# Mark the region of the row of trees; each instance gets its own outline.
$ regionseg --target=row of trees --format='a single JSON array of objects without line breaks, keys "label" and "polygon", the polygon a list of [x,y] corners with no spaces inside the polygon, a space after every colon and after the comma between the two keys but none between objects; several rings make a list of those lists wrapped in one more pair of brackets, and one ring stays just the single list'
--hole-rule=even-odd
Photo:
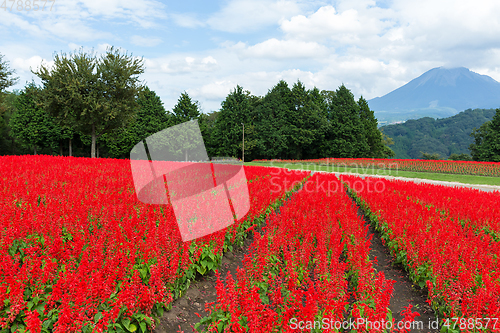
[{"label": "row of trees", "polygon": [[[54,56],[54,65],[50,68],[42,64],[34,73],[41,79],[41,87],[29,82],[21,92],[8,95],[12,111],[8,118],[8,132],[24,148],[36,153],[40,151],[62,152],[63,146],[68,147],[68,153],[72,155],[74,142],[77,147],[91,145],[90,156],[127,157],[132,147],[146,137],[168,127],[194,119],[198,120],[209,156],[241,156],[243,123],[246,125],[245,152],[247,160],[261,158],[313,158],[326,156],[341,157],[380,157],[391,156],[392,151],[384,145],[382,133],[377,129],[377,122],[363,97],[356,102],[351,92],[343,85],[336,91],[320,91],[316,88],[308,91],[299,80],[291,89],[285,81],[281,81],[263,97],[253,96],[238,85],[223,101],[220,110],[207,114],[200,113],[199,104],[184,93],[179,97],[177,105],[169,113],[164,109],[163,104],[155,92],[140,84],[139,77],[144,71],[143,61],[110,47],[102,57],[80,51],[69,55],[63,54]],[[4,88],[16,82],[11,79],[4,84]],[[5,77],[11,77],[14,72],[6,70]]]},{"label": "row of trees", "polygon": [[307,159],[327,156],[334,157],[387,157],[392,155],[392,151],[385,145],[383,135],[377,128],[377,121],[365,100],[361,97],[357,103],[351,93],[343,84],[335,91],[320,91],[316,88],[309,90],[299,81],[290,88],[285,81],[280,81],[263,97],[253,96],[238,85],[223,101],[220,110],[202,117],[202,129],[209,154],[216,155],[241,156],[243,123],[245,126],[245,159],[279,158],[284,159]]},{"label": "row of trees", "polygon": [[[2,119],[0,131],[10,137],[10,148],[14,149],[17,143],[21,149],[29,149],[33,152],[63,153],[63,149],[72,155],[74,146],[78,156],[83,154],[83,148],[90,146],[90,156],[128,157],[133,146],[143,139],[165,128],[191,120],[198,120],[209,156],[230,156],[241,157],[243,129],[245,125],[245,159],[303,159],[325,157],[390,157],[394,154],[388,146],[390,139],[377,129],[377,121],[367,103],[362,97],[356,102],[352,93],[342,84],[336,91],[319,91],[316,87],[308,91],[299,80],[290,88],[285,81],[280,81],[262,97],[252,95],[239,86],[229,93],[219,110],[206,114],[200,112],[199,103],[192,100],[186,92],[182,93],[175,107],[170,111],[165,110],[161,101],[154,91],[141,84],[138,76],[144,72],[144,61],[110,47],[104,55],[97,57],[94,53],[76,52],[69,55],[63,54],[55,56],[53,67],[49,68],[42,64],[34,73],[41,79],[41,87],[31,82],[21,91],[5,94],[4,90],[16,81],[7,63],[0,60],[0,84],[2,103]],[[0,145],[1,153],[11,153],[5,140]]]}]

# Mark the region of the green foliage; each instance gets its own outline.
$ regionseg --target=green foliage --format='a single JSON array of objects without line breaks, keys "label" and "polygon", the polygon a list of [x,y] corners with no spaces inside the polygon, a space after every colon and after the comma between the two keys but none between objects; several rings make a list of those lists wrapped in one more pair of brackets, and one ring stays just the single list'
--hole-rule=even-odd
[{"label": "green foliage", "polygon": [[435,119],[427,117],[415,120],[409,120],[402,124],[397,124],[385,126],[381,128],[385,134],[394,139],[394,145],[390,147],[394,150],[396,158],[420,158],[422,150],[431,154],[436,153],[445,158],[453,154],[469,154],[469,147],[473,141],[470,135],[474,128],[478,128],[483,124],[493,118],[496,110],[476,109],[474,110],[468,109],[452,117],[440,119]]},{"label": "green foliage", "polygon": [[214,146],[213,152],[219,156],[232,156],[242,158],[243,128],[243,124],[245,124],[245,156],[252,156],[259,139],[255,134],[255,126],[253,108],[255,101],[248,91],[244,91],[242,87],[238,85],[235,89],[230,92],[226,98],[221,104],[221,110],[216,114],[211,117],[217,116],[212,121],[213,128],[211,145]]},{"label": "green foliage", "polygon": [[378,123],[373,111],[369,107],[367,102],[362,96],[358,101],[359,110],[360,114],[360,118],[364,129],[364,132],[369,149],[367,157],[380,158],[386,157],[390,157],[392,151],[384,144],[384,138],[381,131],[378,128]]},{"label": "green foliage", "polygon": [[174,117],[174,125],[197,119],[199,118],[200,114],[199,107],[200,109],[198,101],[193,101],[187,93],[188,92],[183,92],[179,98],[177,103],[172,110]]},{"label": "green foliage", "polygon": [[302,159],[312,147],[312,144],[320,138],[320,134],[326,125],[326,119],[321,119],[321,114],[320,105],[317,105],[318,100],[315,101],[315,97],[320,93],[316,90],[308,93],[301,81],[299,81],[293,85],[291,92],[293,104],[289,114],[288,136],[289,138],[288,142],[289,150],[288,154],[295,159]]},{"label": "green foliage", "polygon": [[122,54],[111,46],[104,55],[99,58],[93,53],[86,53],[82,50],[69,55],[63,54],[54,56],[54,66],[50,69],[42,64],[38,70],[34,72],[42,81],[44,106],[50,113],[56,117],[62,125],[91,136],[91,157],[95,157],[95,146],[97,138],[114,129],[122,127],[134,117],[137,109],[136,97],[141,89],[138,76],[144,72],[143,61],[126,54]]},{"label": "green foliage", "polygon": [[325,156],[334,157],[367,157],[369,153],[370,148],[366,139],[363,123],[360,118],[359,107],[354,98],[353,94],[342,84],[334,94],[328,93],[324,95],[328,95],[327,118],[329,125],[325,139],[327,145]]},{"label": "green foliage", "polygon": [[500,162],[500,109],[496,109],[496,112],[491,121],[485,123],[478,128],[480,129],[474,129],[471,134],[475,142],[470,145],[470,149],[472,157],[475,161],[483,161]]},{"label": "green foliage", "polygon": [[3,61],[3,59],[4,55],[0,54],[0,103],[2,102],[4,95],[4,90],[9,87],[14,85],[17,82],[18,78],[12,76],[15,72],[14,70],[10,69],[9,65],[7,61]]},{"label": "green foliage", "polygon": [[35,154],[37,153],[37,148],[50,147],[48,148],[55,149],[61,136],[61,128],[47,112],[37,103],[40,97],[41,90],[33,83],[27,85],[15,101],[15,106],[16,110],[8,122],[13,136],[21,142],[25,147],[32,148]]},{"label": "green foliage", "polygon": [[260,138],[258,145],[258,149],[260,157],[281,158],[288,158],[288,141],[287,136],[289,129],[287,125],[288,121],[288,114],[293,105],[291,91],[285,81],[281,80],[278,84],[273,87],[266,95],[255,111],[256,113],[254,118],[257,123],[257,128]]},{"label": "green foliage", "polygon": [[431,153],[421,152],[421,156],[420,159],[431,160],[438,160],[442,159],[440,155],[437,153],[429,154]]},{"label": "green foliage", "polygon": [[472,161],[472,157],[468,154],[460,153],[462,154],[456,154],[454,153],[449,156],[448,160],[459,161]]},{"label": "green foliage", "polygon": [[108,148],[108,152],[111,157],[128,157],[132,149],[136,144],[149,136],[162,130],[170,126],[175,122],[171,113],[167,113],[159,96],[147,87],[141,92],[137,98],[138,110],[132,121],[125,126],[114,129],[112,132],[103,135],[103,138]]}]

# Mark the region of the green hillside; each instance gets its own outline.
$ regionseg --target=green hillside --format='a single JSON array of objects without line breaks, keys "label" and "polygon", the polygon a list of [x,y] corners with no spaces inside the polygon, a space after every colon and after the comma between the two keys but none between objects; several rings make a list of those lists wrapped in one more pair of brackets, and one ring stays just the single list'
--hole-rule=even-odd
[{"label": "green hillside", "polygon": [[468,109],[452,117],[440,119],[435,119],[428,117],[415,120],[409,120],[402,124],[389,125],[381,127],[384,133],[394,139],[394,145],[391,147],[396,154],[395,158],[419,158],[422,152],[431,154],[438,153],[441,157],[446,158],[453,154],[470,153],[468,149],[473,140],[470,134],[474,128],[478,128],[484,123],[492,119],[495,113],[495,109]]}]

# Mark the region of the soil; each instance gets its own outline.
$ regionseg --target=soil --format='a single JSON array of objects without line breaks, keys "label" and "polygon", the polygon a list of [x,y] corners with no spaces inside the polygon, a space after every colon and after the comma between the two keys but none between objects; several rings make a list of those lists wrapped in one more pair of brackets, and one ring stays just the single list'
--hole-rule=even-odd
[{"label": "soil", "polygon": [[[396,323],[404,318],[399,313],[410,304],[414,305],[411,311],[420,313],[415,319],[424,329],[414,329],[409,332],[423,332],[438,333],[439,329],[431,329],[429,324],[437,321],[434,313],[426,301],[427,290],[414,287],[408,277],[407,273],[400,264],[395,264],[387,248],[383,245],[379,233],[373,228],[365,217],[362,209],[358,207],[358,215],[362,217],[369,226],[367,237],[372,236],[370,258],[374,263],[375,270],[384,272],[386,278],[395,280],[393,296],[391,297],[390,308]],[[205,304],[217,301],[215,273],[211,272],[193,282],[184,296],[173,302],[172,309],[164,314],[154,331],[156,333],[189,333],[194,332],[194,325],[199,322],[201,317],[206,316]],[[236,268],[243,266],[242,261],[252,241],[252,234],[245,242],[243,247],[232,252],[224,254],[219,268],[220,276],[225,278],[228,271],[236,278]]]},{"label": "soil", "polygon": [[[172,309],[164,314],[154,331],[156,333],[175,333],[173,332],[187,333],[196,332],[193,326],[201,320],[197,313],[202,317],[206,316],[205,308],[205,304],[217,301],[216,285],[217,279],[213,271],[191,283],[185,295],[173,302]],[[237,267],[243,267],[242,263],[244,256],[253,240],[252,233],[247,237],[242,248],[236,249],[232,252],[225,253],[218,268],[221,278],[225,278],[229,271],[235,279]]]},{"label": "soil", "polygon": [[417,286],[414,287],[402,265],[394,263],[394,259],[387,248],[383,245],[381,237],[378,231],[370,224],[368,219],[365,217],[362,209],[358,207],[358,216],[362,216],[364,220],[369,227],[367,237],[372,236],[370,254],[370,258],[376,271],[382,271],[387,279],[395,280],[393,296],[392,295],[389,308],[392,312],[396,323],[403,320],[403,316],[399,313],[410,304],[413,305],[412,311],[421,314],[415,318],[415,322],[419,323],[423,329],[417,329],[417,326],[409,332],[426,332],[437,333],[441,330],[429,328],[436,326],[429,323],[436,322],[436,317],[432,309],[426,301],[428,292],[426,287],[423,289]]}]

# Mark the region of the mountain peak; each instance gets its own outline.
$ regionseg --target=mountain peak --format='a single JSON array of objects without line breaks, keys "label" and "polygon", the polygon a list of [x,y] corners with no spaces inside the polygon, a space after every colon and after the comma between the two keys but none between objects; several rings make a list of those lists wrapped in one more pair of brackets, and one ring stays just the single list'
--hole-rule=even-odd
[{"label": "mountain peak", "polygon": [[[377,118],[381,119],[395,117],[399,120],[415,119],[424,116],[437,117],[441,118],[451,116],[463,110],[470,108],[495,108],[500,107],[500,83],[488,76],[476,73],[464,67],[449,68],[445,67],[438,67],[429,70],[401,87],[383,96],[372,99],[368,101],[370,108],[375,111]],[[384,119],[389,121],[392,119]]]}]

